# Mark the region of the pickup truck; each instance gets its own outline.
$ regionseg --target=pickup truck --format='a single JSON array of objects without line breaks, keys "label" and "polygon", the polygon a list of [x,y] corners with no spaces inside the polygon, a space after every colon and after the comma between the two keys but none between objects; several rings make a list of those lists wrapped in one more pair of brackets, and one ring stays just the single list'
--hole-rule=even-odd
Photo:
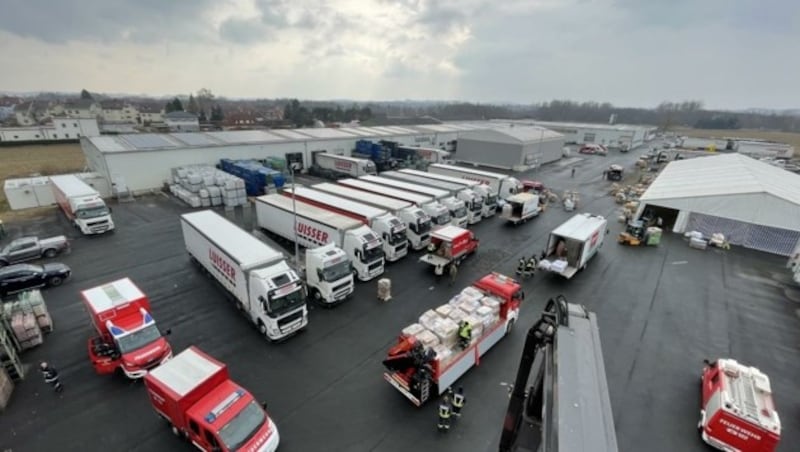
[{"label": "pickup truck", "polygon": [[50,258],[54,257],[60,253],[69,250],[69,243],[66,237],[62,235],[44,239],[40,239],[36,237],[23,237],[14,240],[0,250],[0,267],[7,265],[45,257]]}]

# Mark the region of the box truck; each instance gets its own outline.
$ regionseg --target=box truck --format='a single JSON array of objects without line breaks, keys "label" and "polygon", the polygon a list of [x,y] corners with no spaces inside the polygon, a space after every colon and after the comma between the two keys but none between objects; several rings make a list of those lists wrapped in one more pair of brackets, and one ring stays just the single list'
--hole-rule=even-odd
[{"label": "box truck", "polygon": [[434,267],[434,271],[436,275],[442,275],[446,267],[452,263],[458,265],[467,257],[475,253],[479,245],[479,241],[475,236],[473,232],[456,226],[451,225],[432,232],[432,238],[426,254],[419,259],[420,262],[426,263]]},{"label": "box truck", "polygon": [[483,197],[461,184],[429,178],[397,171],[389,171],[380,173],[380,177],[384,177],[392,179],[447,191],[458,200],[463,201],[467,210],[468,224],[475,224],[479,222],[483,219]]},{"label": "box truck", "polygon": [[333,154],[322,151],[312,153],[312,164],[309,170],[310,174],[331,179],[336,179],[348,177],[357,177],[377,174],[375,164],[371,160]]},{"label": "box truck", "polygon": [[432,173],[445,175],[464,179],[477,181],[483,184],[489,185],[498,195],[501,199],[505,199],[510,196],[522,191],[522,183],[516,178],[504,174],[461,167],[453,165],[439,164],[433,164],[428,167],[428,171]]},{"label": "box truck", "polygon": [[361,179],[344,179],[337,182],[340,184],[355,189],[413,203],[422,209],[425,213],[431,217],[433,230],[450,224],[451,218],[449,210],[442,204],[430,197],[400,189],[393,188],[383,185],[371,183]]},{"label": "box truck", "polygon": [[387,211],[311,188],[296,186],[292,188],[288,188],[281,193],[290,196],[295,195],[297,199],[312,205],[353,218],[368,226],[382,238],[382,247],[387,261],[395,262],[408,254],[408,240],[406,236],[407,227],[400,219]]},{"label": "box truck", "polygon": [[406,226],[406,236],[413,249],[417,250],[425,248],[430,242],[431,218],[421,209],[412,203],[400,200],[331,183],[322,183],[312,186],[312,188],[327,193],[335,195],[388,211],[401,220]]},{"label": "box truck", "polygon": [[115,226],[111,217],[111,210],[105,203],[96,190],[74,175],[61,175],[50,177],[56,202],[73,225],[85,235],[99,234],[114,230]]},{"label": "box truck", "polygon": [[521,222],[527,222],[528,219],[535,217],[540,213],[539,196],[531,193],[519,193],[506,199],[506,203],[503,207],[501,213],[502,218],[515,225]]},{"label": "box truck", "polygon": [[146,375],[144,381],[151,405],[157,414],[167,422],[175,435],[189,442],[201,450],[225,452],[244,451],[275,452],[280,441],[278,430],[274,422],[265,411],[266,403],[258,403],[252,394],[231,379],[226,365],[192,346],[179,354],[173,359]]},{"label": "box truck", "polygon": [[358,220],[297,200],[282,195],[274,194],[260,197],[256,199],[257,224],[261,229],[290,241],[297,240],[299,245],[309,249],[332,243],[344,250],[352,262],[355,275],[360,281],[368,281],[384,273],[384,256],[381,238],[371,229]]},{"label": "box truck", "polygon": [[607,231],[607,220],[602,216],[585,213],[576,215],[559,226],[551,232],[548,241],[547,247],[543,252],[539,265],[540,269],[555,273],[569,279],[575,275],[577,271],[585,268],[588,262],[597,252],[602,244]]},{"label": "box truck", "polygon": [[305,287],[295,271],[289,267],[282,253],[260,241],[225,218],[210,210],[206,210],[181,215],[181,225],[186,248],[191,258],[223,287],[226,293],[267,339],[273,341],[284,339],[302,330],[308,322]]},{"label": "box truck", "polygon": [[[97,335],[90,338],[88,342],[88,351],[91,363],[97,373],[103,375],[113,373],[119,369],[130,379],[142,378],[152,369],[172,358],[172,348],[159,330],[152,315],[149,299],[129,278],[125,278],[82,291],[81,296]],[[168,329],[164,334],[170,334]]]},{"label": "box truck", "polygon": [[407,191],[430,197],[438,201],[448,209],[451,219],[450,224],[461,227],[465,227],[468,223],[468,217],[466,205],[463,201],[458,200],[447,191],[424,186],[417,184],[409,183],[387,178],[375,176],[364,176],[358,179],[363,180],[367,182]]},{"label": "box truck", "polygon": [[453,184],[459,184],[471,190],[483,199],[483,216],[487,218],[495,215],[497,211],[497,193],[488,185],[475,181],[422,171],[411,169],[402,169],[397,171],[398,173],[411,175],[446,182]]}]

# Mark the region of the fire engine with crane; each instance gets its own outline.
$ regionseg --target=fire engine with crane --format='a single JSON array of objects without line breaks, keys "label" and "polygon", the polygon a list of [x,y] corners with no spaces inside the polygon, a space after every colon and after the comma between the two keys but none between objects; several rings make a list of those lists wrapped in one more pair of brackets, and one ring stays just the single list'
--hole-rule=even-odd
[{"label": "fire engine with crane", "polygon": [[[617,452],[618,448],[596,316],[581,305],[569,303],[560,295],[547,301],[543,314],[528,331],[515,381],[510,388],[510,399],[503,425],[499,448],[499,452]],[[528,387],[528,380],[532,375],[532,382]]]},{"label": "fire engine with crane", "polygon": [[230,379],[227,366],[193,346],[179,354],[173,359],[155,369],[145,376],[144,382],[152,406],[158,415],[168,422],[174,434],[190,442],[200,450],[207,451],[230,452],[234,451],[273,452],[277,449],[280,439],[277,427],[265,410],[267,403],[259,404],[251,393]]},{"label": "fire engine with crane", "polygon": [[[92,364],[98,374],[112,374],[120,368],[128,378],[135,379],[143,377],[148,371],[172,358],[172,348],[159,330],[153,317],[149,300],[141,290],[128,278],[125,278],[82,291],[81,295],[97,334],[88,340],[88,352]],[[171,330],[166,330],[164,334],[169,335]]]},{"label": "fire engine with crane", "polygon": [[457,226],[446,226],[431,233],[431,242],[428,246],[428,252],[418,260],[433,266],[436,275],[442,275],[446,267],[452,263],[458,265],[468,256],[475,253],[478,249],[479,241],[475,236],[473,232]]},{"label": "fire engine with crane", "polygon": [[698,428],[704,441],[715,448],[726,451],[753,452],[771,452],[776,450],[780,439],[781,423],[774,403],[769,377],[756,368],[744,365],[732,359],[719,359],[713,362],[706,361],[702,374],[702,407]]},{"label": "fire engine with crane", "polygon": [[[511,331],[519,315],[519,310],[524,294],[520,284],[513,279],[498,273],[491,273],[464,289],[447,303],[423,314],[417,322],[405,328],[383,362],[386,369],[384,379],[417,406],[442,394],[473,366],[479,365],[481,357]],[[472,333],[468,343],[459,343],[459,326],[466,321],[471,327]]]}]

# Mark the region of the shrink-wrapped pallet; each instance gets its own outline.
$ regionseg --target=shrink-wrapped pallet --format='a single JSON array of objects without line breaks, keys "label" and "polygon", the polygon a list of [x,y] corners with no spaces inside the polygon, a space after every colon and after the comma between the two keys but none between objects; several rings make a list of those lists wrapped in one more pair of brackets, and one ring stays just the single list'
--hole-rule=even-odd
[{"label": "shrink-wrapped pallet", "polygon": [[461,294],[457,294],[451,298],[448,302],[448,304],[454,307],[457,307],[460,303],[462,299]]},{"label": "shrink-wrapped pallet", "polygon": [[428,310],[419,317],[419,323],[424,327],[429,329],[433,328],[434,324],[437,319],[442,318],[433,310]]},{"label": "shrink-wrapped pallet", "polygon": [[463,320],[467,317],[467,314],[462,310],[457,308],[453,308],[450,312],[448,316],[450,319],[457,323]]},{"label": "shrink-wrapped pallet", "polygon": [[447,346],[441,344],[434,347],[434,352],[436,353],[436,357],[440,364],[444,364],[448,362],[454,355],[451,348]]},{"label": "shrink-wrapped pallet", "polygon": [[469,298],[464,298],[458,306],[463,311],[468,314],[472,313],[482,306],[479,299]]},{"label": "shrink-wrapped pallet", "polygon": [[454,307],[448,304],[447,304],[437,307],[436,311],[440,316],[445,317],[449,317],[450,311],[451,313],[454,308]]},{"label": "shrink-wrapped pallet", "polygon": [[441,343],[437,335],[427,329],[423,329],[423,330],[414,337],[419,340],[421,344],[427,348],[432,348]]},{"label": "shrink-wrapped pallet", "polygon": [[472,328],[472,336],[473,340],[482,336],[485,329],[481,319],[473,315],[469,315],[464,318],[464,321],[468,322]]},{"label": "shrink-wrapped pallet", "polygon": [[491,309],[493,313],[498,314],[500,310],[500,301],[495,298],[490,296],[486,296],[481,299],[481,304]]},{"label": "shrink-wrapped pallet", "polygon": [[402,331],[403,335],[410,336],[415,336],[420,333],[424,330],[424,327],[418,323],[414,323],[402,329]]},{"label": "shrink-wrapped pallet", "polygon": [[484,295],[481,291],[471,286],[467,287],[461,291],[461,295],[474,299],[479,299],[483,297]]},{"label": "shrink-wrapped pallet", "polygon": [[452,320],[448,318],[440,318],[435,322],[434,326],[431,330],[439,339],[442,344],[449,346],[454,345],[458,339],[458,325]]},{"label": "shrink-wrapped pallet", "polygon": [[478,318],[486,329],[490,328],[496,321],[497,316],[492,312],[491,308],[483,306],[476,310],[474,315]]}]

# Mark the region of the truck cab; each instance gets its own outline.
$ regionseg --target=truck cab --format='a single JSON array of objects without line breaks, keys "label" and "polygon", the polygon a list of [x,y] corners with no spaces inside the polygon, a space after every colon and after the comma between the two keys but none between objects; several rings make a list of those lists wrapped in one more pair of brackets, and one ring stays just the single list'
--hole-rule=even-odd
[{"label": "truck cab", "polygon": [[395,262],[408,254],[407,226],[398,218],[391,214],[386,214],[375,219],[372,224],[372,228],[376,233],[381,235],[384,253],[387,261]]},{"label": "truck cab", "polygon": [[463,228],[467,226],[468,222],[468,217],[467,208],[464,202],[451,196],[441,200],[441,203],[448,209],[451,218],[450,223],[451,225],[461,227]]},{"label": "truck cab", "polygon": [[363,281],[367,281],[383,273],[385,264],[381,238],[377,236],[368,226],[365,225],[346,232],[343,245],[344,251],[351,257],[353,264],[354,272],[358,278]]},{"label": "truck cab", "polygon": [[483,208],[482,212],[484,217],[487,218],[494,216],[497,212],[498,194],[487,185],[481,184],[482,185],[477,185],[471,188],[471,190],[483,198]]},{"label": "truck cab", "polygon": [[469,255],[473,254],[477,249],[480,241],[475,237],[473,232],[456,226],[448,226],[431,233],[431,242],[428,247],[428,253],[420,258],[420,261],[434,266],[435,274],[442,275],[445,269],[449,264],[454,263],[458,264]]},{"label": "truck cab", "polygon": [[120,368],[129,379],[142,378],[150,370],[172,358],[172,349],[158,328],[150,310],[149,300],[130,279],[126,278],[83,291],[82,296],[98,335],[90,338],[88,342],[88,353],[92,364],[98,374],[110,374]]},{"label": "truck cab", "polygon": [[457,199],[463,201],[467,209],[468,223],[471,224],[475,224],[481,221],[483,217],[483,198],[470,189],[462,189],[456,195]]},{"label": "truck cab", "polygon": [[429,203],[424,204],[421,206],[424,212],[431,217],[433,231],[451,224],[452,218],[450,212],[446,206],[438,202],[434,201]]},{"label": "truck cab", "polygon": [[306,279],[310,297],[318,302],[323,301],[329,304],[339,302],[351,296],[354,290],[353,267],[346,253],[332,242],[319,247],[305,250],[305,266]]},{"label": "truck cab", "polygon": [[408,240],[409,240],[413,249],[418,250],[425,248],[430,242],[430,232],[432,228],[432,220],[430,216],[421,209],[417,207],[408,207],[397,212],[400,219],[407,227],[406,231]]},{"label": "truck cab", "polygon": [[261,333],[272,340],[282,339],[291,335],[305,327],[308,322],[307,309],[305,305],[306,295],[304,284],[297,274],[285,261],[263,268],[249,271],[249,299],[253,302],[257,300],[259,309],[251,309],[247,310],[254,324],[258,325]]}]

